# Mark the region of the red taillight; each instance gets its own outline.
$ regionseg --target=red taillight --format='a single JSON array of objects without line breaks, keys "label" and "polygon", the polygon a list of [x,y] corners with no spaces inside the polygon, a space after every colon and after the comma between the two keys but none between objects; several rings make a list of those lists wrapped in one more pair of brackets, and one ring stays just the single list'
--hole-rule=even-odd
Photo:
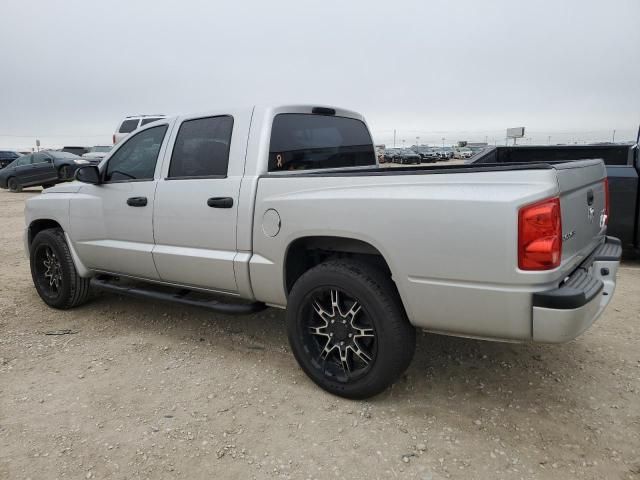
[{"label": "red taillight", "polygon": [[558,267],[561,262],[562,240],[562,229],[560,205],[559,197],[556,197],[522,207],[519,212],[518,235],[518,265],[521,270],[548,270]]},{"label": "red taillight", "polygon": [[116,142],[116,138],[114,133],[112,136],[113,143],[115,146]]},{"label": "red taillight", "polygon": [[609,216],[610,207],[609,189],[609,185],[608,178],[605,178],[604,181],[604,197],[605,195],[604,202],[605,226],[607,224]]}]

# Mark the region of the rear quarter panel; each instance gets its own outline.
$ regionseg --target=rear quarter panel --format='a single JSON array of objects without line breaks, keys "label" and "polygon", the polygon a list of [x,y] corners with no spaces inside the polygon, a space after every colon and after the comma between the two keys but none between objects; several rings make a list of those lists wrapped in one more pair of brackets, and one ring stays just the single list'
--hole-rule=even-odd
[{"label": "rear quarter panel", "polygon": [[[298,238],[310,236],[333,236],[353,238],[368,242],[383,255],[389,266],[410,320],[415,325],[435,331],[489,337],[524,339],[531,336],[531,314],[530,291],[550,288],[563,275],[562,268],[549,272],[522,272],[517,269],[517,211],[520,206],[558,193],[555,170],[538,170],[392,176],[316,176],[264,177],[259,180],[253,230],[254,254],[250,263],[252,286],[257,299],[276,305],[286,305],[283,268],[288,245]],[[262,230],[262,219],[267,209],[274,209],[280,214],[281,228],[277,236],[269,238]]]}]

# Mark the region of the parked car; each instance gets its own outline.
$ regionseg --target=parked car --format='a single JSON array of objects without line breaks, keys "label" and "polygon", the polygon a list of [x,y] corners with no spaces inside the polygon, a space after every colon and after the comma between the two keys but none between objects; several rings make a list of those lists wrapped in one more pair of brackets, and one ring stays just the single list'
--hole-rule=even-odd
[{"label": "parked car", "polygon": [[388,148],[384,150],[383,159],[384,159],[384,163],[393,163],[395,158],[398,153],[400,149],[396,148]]},{"label": "parked car", "polygon": [[401,164],[421,164],[421,156],[409,149],[398,149],[394,157],[393,162]]},{"label": "parked car", "polygon": [[59,151],[42,151],[19,157],[0,171],[0,188],[7,189],[13,192],[19,192],[24,187],[42,185],[45,189],[59,182],[70,180],[79,166],[90,165],[92,162],[71,153]]},{"label": "parked car", "polygon": [[73,155],[81,156],[89,152],[90,148],[89,147],[77,146],[65,146],[59,151],[75,154]]},{"label": "parked car", "polygon": [[601,160],[523,165],[379,168],[370,134],[361,114],[341,109],[298,105],[223,110],[171,118],[143,127],[121,143],[101,166],[82,166],[75,175],[79,182],[59,185],[25,201],[25,241],[35,288],[45,304],[64,310],[88,301],[90,288],[158,301],[162,300],[227,313],[252,313],[268,305],[286,309],[287,331],[293,354],[308,377],[332,394],[359,399],[377,394],[399,378],[411,361],[416,344],[416,328],[449,334],[515,342],[566,342],[586,331],[612,300],[621,250],[618,240],[606,236],[606,170]]},{"label": "parked car", "polygon": [[412,147],[412,151],[419,155],[422,163],[429,163],[436,162],[439,158],[433,148],[425,145],[416,146]]},{"label": "parked car", "polygon": [[505,164],[546,162],[553,161],[569,161],[593,158],[603,159],[607,169],[611,206],[608,230],[611,234],[621,240],[626,255],[640,257],[640,150],[637,142],[625,144],[609,144],[550,146],[510,146],[490,147],[472,159],[470,164],[499,163]]},{"label": "parked car", "polygon": [[15,160],[21,156],[18,152],[10,150],[0,150],[0,169],[3,169]]},{"label": "parked car", "polygon": [[454,154],[454,158],[463,159],[467,159],[472,157],[473,156],[473,152],[470,148],[464,147],[459,147],[455,149]]},{"label": "parked car", "polygon": [[454,152],[452,148],[450,147],[438,147],[436,151],[436,155],[438,156],[439,160],[449,160],[454,158]]},{"label": "parked car", "polygon": [[82,158],[93,160],[101,160],[110,152],[113,147],[111,146],[94,146],[89,148],[89,152],[82,155]]},{"label": "parked car", "polygon": [[121,122],[113,135],[113,143],[114,145],[118,143],[132,132],[141,127],[158,120],[166,118],[166,116],[158,114],[159,115],[144,115],[128,116]]}]

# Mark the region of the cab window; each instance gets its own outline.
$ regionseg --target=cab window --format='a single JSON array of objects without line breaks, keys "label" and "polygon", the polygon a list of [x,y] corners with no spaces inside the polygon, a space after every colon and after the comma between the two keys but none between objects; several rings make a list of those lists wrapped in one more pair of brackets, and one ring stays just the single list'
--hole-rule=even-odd
[{"label": "cab window", "polygon": [[161,125],[141,132],[135,135],[125,142],[111,157],[107,165],[104,181],[108,182],[118,181],[153,180],[158,156],[163,140],[167,130],[167,125]]},{"label": "cab window", "polygon": [[173,149],[168,177],[175,178],[225,177],[227,173],[230,145],[234,119],[230,116],[217,116],[184,121],[180,127]]},{"label": "cab window", "polygon": [[281,171],[366,166],[376,166],[376,160],[373,142],[366,126],[362,121],[352,118],[312,114],[279,114],[274,118],[271,136],[268,169],[272,172]]}]

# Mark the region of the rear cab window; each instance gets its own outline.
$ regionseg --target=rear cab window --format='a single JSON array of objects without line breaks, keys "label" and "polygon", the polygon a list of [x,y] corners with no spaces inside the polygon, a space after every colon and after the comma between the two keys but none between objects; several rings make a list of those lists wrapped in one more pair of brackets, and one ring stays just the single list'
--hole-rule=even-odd
[{"label": "rear cab window", "polygon": [[292,114],[277,114],[273,121],[269,153],[268,170],[272,172],[299,170],[310,170],[349,167],[376,166],[375,151],[371,137],[365,124],[361,121],[353,118],[314,114]]},{"label": "rear cab window", "polygon": [[120,125],[119,133],[129,133],[137,129],[139,121],[139,119],[129,119],[131,120],[126,120],[122,122],[121,127]]}]

